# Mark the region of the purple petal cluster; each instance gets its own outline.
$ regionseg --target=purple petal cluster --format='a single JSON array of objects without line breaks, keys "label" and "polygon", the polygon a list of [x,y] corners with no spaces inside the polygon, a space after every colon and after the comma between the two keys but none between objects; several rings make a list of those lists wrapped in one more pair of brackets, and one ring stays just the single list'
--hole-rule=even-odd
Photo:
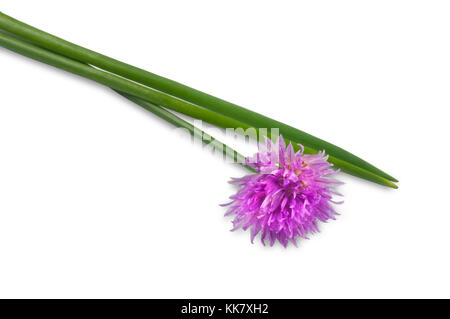
[{"label": "purple petal cluster", "polygon": [[233,201],[223,206],[230,206],[225,216],[233,215],[233,231],[241,228],[245,230],[250,229],[252,244],[257,234],[261,232],[261,241],[265,245],[267,239],[272,247],[277,240],[286,247],[290,241],[297,246],[297,237],[306,238],[310,234],[318,231],[318,221],[325,222],[338,216],[331,204],[337,204],[332,199],[332,195],[341,195],[332,188],[342,183],[330,177],[337,172],[327,160],[328,156],[323,152],[313,155],[304,154],[302,145],[296,153],[291,143],[286,147],[284,140],[281,136],[275,144],[270,139],[266,139],[266,145],[259,146],[259,152],[252,157],[246,159],[246,164],[256,169],[258,173],[232,179],[231,183],[241,187],[236,194],[230,197]]}]

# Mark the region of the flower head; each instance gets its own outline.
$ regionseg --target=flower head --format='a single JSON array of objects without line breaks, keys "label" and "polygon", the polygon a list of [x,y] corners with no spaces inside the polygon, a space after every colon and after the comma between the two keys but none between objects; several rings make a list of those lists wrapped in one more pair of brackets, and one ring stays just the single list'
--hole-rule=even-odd
[{"label": "flower head", "polygon": [[296,246],[297,237],[307,238],[307,235],[318,231],[318,221],[325,222],[330,219],[334,219],[337,214],[332,206],[332,195],[341,195],[332,188],[342,183],[329,177],[337,172],[328,161],[323,151],[313,155],[303,154],[303,146],[296,154],[291,143],[286,147],[284,139],[280,136],[276,144],[266,138],[266,146],[259,146],[259,152],[252,157],[246,159],[246,164],[256,169],[258,173],[232,179],[231,183],[241,187],[236,194],[229,198],[233,200],[224,206],[231,206],[225,215],[234,215],[232,231],[241,228],[245,230],[250,229],[252,244],[257,234],[261,232],[261,240],[263,245],[268,238],[271,246],[278,240],[285,248],[290,240]]}]

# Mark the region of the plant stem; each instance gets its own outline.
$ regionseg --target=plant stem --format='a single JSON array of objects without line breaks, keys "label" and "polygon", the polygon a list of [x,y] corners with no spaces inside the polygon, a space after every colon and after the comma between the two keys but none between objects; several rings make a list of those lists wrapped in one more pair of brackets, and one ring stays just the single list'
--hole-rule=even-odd
[{"label": "plant stem", "polygon": [[119,61],[64,40],[14,19],[0,12],[0,28],[50,50],[82,62],[93,65],[99,68],[153,88],[205,108],[222,115],[256,128],[278,128],[284,137],[295,142],[316,150],[324,150],[329,154],[341,160],[352,164],[396,183],[396,179],[360,158],[341,148],[288,125],[272,119],[260,114],[202,92],[179,83]]},{"label": "plant stem", "polygon": [[116,91],[120,95],[140,106],[177,127],[185,129],[195,138],[199,139],[206,145],[213,143],[218,146],[219,149],[222,149],[222,154],[230,158],[235,162],[240,164],[254,173],[257,171],[251,167],[247,165],[243,165],[245,157],[230,147],[222,143],[210,135],[162,107],[156,105],[138,98],[122,92]]},{"label": "plant stem", "polygon": [[[158,91],[154,90],[118,76],[95,68],[83,63],[49,51],[0,32],[0,45],[10,50],[39,61],[70,72],[92,80],[107,86],[113,89],[156,105],[163,106],[173,110],[205,121],[221,127],[230,128],[249,128],[249,126],[240,122],[215,113]],[[348,173],[388,187],[397,188],[397,186],[388,180],[364,169],[330,155],[329,161]],[[305,146],[305,152],[310,153],[315,153],[318,151]],[[292,144],[296,147],[295,143]]]}]

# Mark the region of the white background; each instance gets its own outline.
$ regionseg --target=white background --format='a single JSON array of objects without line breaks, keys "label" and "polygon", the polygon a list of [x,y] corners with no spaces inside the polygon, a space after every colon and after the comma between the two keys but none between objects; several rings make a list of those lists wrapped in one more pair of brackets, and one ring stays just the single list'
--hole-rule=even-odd
[{"label": "white background", "polygon": [[[356,153],[399,179],[399,190],[387,189],[341,173],[345,203],[337,208],[341,214],[337,220],[320,226],[322,232],[300,242],[300,247],[263,247],[258,241],[251,245],[248,232],[230,232],[231,219],[223,216],[226,210],[218,206],[236,191],[226,181],[247,173],[180,138],[172,127],[101,86],[1,49],[0,57],[0,297],[230,298],[259,297],[279,298],[352,297],[450,297],[450,241],[448,115],[450,104],[450,2],[444,1],[85,1],[34,1],[2,0],[0,11],[69,40],[226,99],[302,129]],[[257,149],[254,145],[233,144],[248,156]]]}]

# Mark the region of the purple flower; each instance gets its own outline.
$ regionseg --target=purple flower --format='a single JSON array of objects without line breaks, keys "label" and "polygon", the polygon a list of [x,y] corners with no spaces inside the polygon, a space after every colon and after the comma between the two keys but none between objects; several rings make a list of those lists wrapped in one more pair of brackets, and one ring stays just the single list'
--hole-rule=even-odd
[{"label": "purple flower", "polygon": [[234,215],[232,231],[242,228],[244,230],[250,229],[252,244],[256,235],[261,232],[261,240],[264,246],[267,238],[272,246],[278,240],[285,248],[291,240],[296,247],[297,236],[307,239],[307,235],[318,231],[318,221],[326,222],[330,219],[334,219],[337,214],[332,206],[337,203],[331,200],[333,195],[341,195],[332,188],[342,183],[330,177],[339,171],[331,169],[332,165],[328,162],[324,152],[313,155],[303,154],[303,146],[299,145],[301,149],[296,154],[291,143],[287,147],[282,137],[280,136],[277,143],[273,143],[270,139],[266,138],[266,146],[260,146],[259,151],[254,157],[246,159],[246,164],[256,169],[258,173],[232,179],[231,183],[241,187],[236,194],[230,197],[233,201],[222,206],[231,205],[225,216]]}]

